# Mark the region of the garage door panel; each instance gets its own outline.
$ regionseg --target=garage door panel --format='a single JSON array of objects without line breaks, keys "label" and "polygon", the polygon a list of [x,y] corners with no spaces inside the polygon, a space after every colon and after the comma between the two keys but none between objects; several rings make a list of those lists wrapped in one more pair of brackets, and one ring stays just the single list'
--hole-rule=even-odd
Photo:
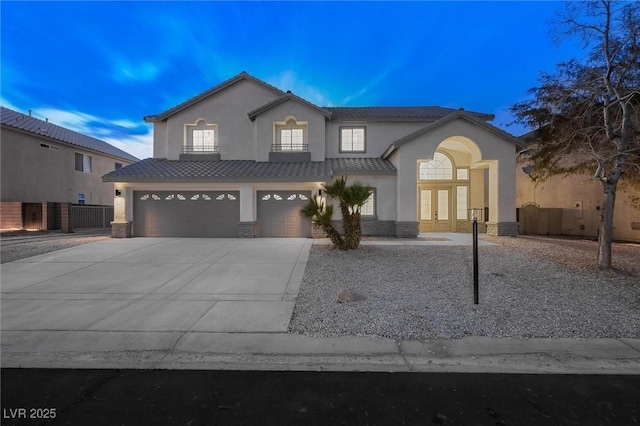
[{"label": "garage door panel", "polygon": [[134,196],[134,223],[135,235],[139,236],[168,237],[238,237],[240,211],[238,191],[181,191],[177,192],[163,191],[147,192],[135,191]]},{"label": "garage door panel", "polygon": [[302,216],[300,211],[308,201],[311,195],[309,191],[260,191],[257,193],[258,213],[258,236],[263,237],[311,237],[311,220]]}]

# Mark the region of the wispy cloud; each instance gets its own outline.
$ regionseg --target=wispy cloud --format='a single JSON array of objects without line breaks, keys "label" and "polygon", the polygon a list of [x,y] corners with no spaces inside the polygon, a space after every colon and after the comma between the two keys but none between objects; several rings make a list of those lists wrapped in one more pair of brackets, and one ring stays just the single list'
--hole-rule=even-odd
[{"label": "wispy cloud", "polygon": [[155,80],[159,74],[159,67],[153,63],[148,61],[133,61],[123,58],[118,58],[113,61],[112,77],[115,81],[122,82],[146,82]]},{"label": "wispy cloud", "polygon": [[306,83],[305,81],[301,81],[296,72],[292,70],[285,70],[276,75],[265,78],[266,82],[280,89],[285,91],[289,90],[296,95],[318,106],[331,106],[332,103],[325,94],[324,94],[315,87]]},{"label": "wispy cloud", "polygon": [[101,139],[119,148],[140,159],[150,158],[153,157],[153,133],[151,129],[149,129],[148,133],[136,136],[128,135],[122,136],[117,138],[113,137],[107,137]]}]

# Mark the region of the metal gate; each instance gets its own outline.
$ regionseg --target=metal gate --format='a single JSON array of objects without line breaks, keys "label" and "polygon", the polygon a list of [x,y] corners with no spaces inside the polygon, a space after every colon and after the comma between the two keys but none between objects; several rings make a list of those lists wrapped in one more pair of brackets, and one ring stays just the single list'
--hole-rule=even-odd
[{"label": "metal gate", "polygon": [[72,229],[102,228],[103,229],[110,228],[110,224],[114,218],[114,210],[113,206],[78,205],[71,205],[71,225]]}]

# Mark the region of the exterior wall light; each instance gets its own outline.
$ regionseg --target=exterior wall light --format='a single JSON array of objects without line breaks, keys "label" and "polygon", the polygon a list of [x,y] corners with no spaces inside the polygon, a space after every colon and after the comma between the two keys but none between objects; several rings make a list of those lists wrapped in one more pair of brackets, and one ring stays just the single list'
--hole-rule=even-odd
[{"label": "exterior wall light", "polygon": [[119,189],[115,189],[115,196],[118,197],[122,195],[120,190]]}]

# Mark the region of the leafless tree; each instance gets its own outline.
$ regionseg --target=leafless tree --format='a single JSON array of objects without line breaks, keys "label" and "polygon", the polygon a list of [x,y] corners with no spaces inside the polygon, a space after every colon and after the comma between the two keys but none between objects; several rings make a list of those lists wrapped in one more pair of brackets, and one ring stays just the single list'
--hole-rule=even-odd
[{"label": "leafless tree", "polygon": [[597,265],[602,269],[612,269],[613,218],[617,191],[620,185],[628,187],[631,193],[629,202],[639,204],[640,180],[640,3],[602,0],[589,2],[573,2],[566,5],[554,27],[558,35],[565,37],[580,37],[587,52],[586,59],[571,59],[558,65],[554,74],[541,74],[540,86],[530,89],[531,98],[511,106],[518,122],[526,124],[535,130],[527,148],[520,153],[519,160],[530,168],[532,179],[542,181],[552,176],[589,173],[602,185],[603,197],[599,227]]}]

